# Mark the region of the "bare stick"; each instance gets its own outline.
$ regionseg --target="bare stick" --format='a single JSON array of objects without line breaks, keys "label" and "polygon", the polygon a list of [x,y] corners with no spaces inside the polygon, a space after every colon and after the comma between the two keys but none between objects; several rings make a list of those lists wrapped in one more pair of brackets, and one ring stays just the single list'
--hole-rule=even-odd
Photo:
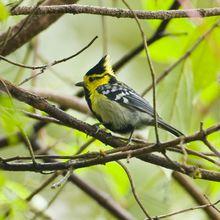
[{"label": "bare stick", "polygon": [[215,205],[214,203],[213,205],[207,195],[204,194],[204,196],[212,207],[219,213],[220,213],[220,211]]},{"label": "bare stick", "polygon": [[[58,14],[62,13],[79,14],[87,14],[102,15],[120,18],[135,18],[135,15],[139,19],[162,19],[164,20],[174,18],[178,18],[197,17],[205,17],[216,16],[220,15],[220,7],[210,8],[187,9],[185,10],[175,10],[169,11],[165,10],[151,11],[138,10],[134,10],[134,14],[129,10],[118,8],[110,8],[94,6],[82,5],[61,5],[59,6],[41,6],[36,9],[35,14],[43,15],[48,14]],[[30,14],[34,7],[22,6],[24,7],[19,7],[15,9],[10,13],[13,15],[25,15]]]},{"label": "bare stick", "polygon": [[34,191],[26,198],[26,201],[30,201],[34,196],[40,192],[52,182],[59,174],[59,172],[56,172],[44,182]]},{"label": "bare stick", "polygon": [[32,160],[33,164],[37,165],[35,164],[37,164],[34,153],[31,143],[27,135],[23,129],[24,128],[19,127],[21,128],[19,128],[24,138],[26,144],[29,150]]},{"label": "bare stick", "polygon": [[[19,27],[12,36],[10,36],[9,40],[8,38],[6,44],[9,41],[13,41],[16,36],[19,35],[19,34],[30,21],[34,15],[35,13],[35,12],[40,5],[41,4],[45,1],[44,0],[40,0],[35,6],[34,5],[28,16],[23,20],[22,21],[21,25]],[[2,54],[4,51],[3,49]]]},{"label": "bare stick", "polygon": [[125,0],[122,0],[123,2],[126,6],[132,13],[136,21],[142,37],[143,42],[146,55],[148,64],[149,64],[151,75],[153,87],[153,100],[154,116],[155,134],[157,143],[159,143],[158,125],[157,122],[156,104],[156,95],[155,78],[155,73],[154,69],[150,56],[147,44],[147,40],[144,32],[139,21],[137,16],[136,15],[130,7]]},{"label": "bare stick", "polygon": [[[1,54],[5,56],[11,53],[26,43],[32,38],[47,28],[62,16],[62,14],[52,15],[45,15],[41,16],[34,14],[32,18],[26,23],[25,28],[24,28],[12,40],[8,40]],[[49,5],[66,4],[72,4],[76,2],[78,0],[49,0],[45,1],[44,5]],[[9,37],[9,38],[16,33],[19,28],[23,25],[24,21],[26,17],[19,22],[11,28],[11,33]],[[7,33],[2,33],[0,36],[0,46],[2,46],[2,42],[4,42],[5,38],[5,37]]]},{"label": "bare stick", "polygon": [[150,216],[141,202],[136,192],[134,183],[133,182],[132,178],[127,167],[122,163],[120,161],[116,161],[122,168],[125,172],[129,180],[131,187],[133,195],[136,201],[141,209],[144,213],[147,218],[151,219],[151,217]]},{"label": "bare stick", "polygon": [[[20,83],[19,82],[19,86],[36,77],[44,73],[44,72],[48,67],[56,65],[60,63],[65,62],[77,56],[89,47],[98,37],[96,36],[88,43],[90,44],[88,44],[76,53],[68,57],[64,58],[60,60],[54,61],[50,64],[44,65],[40,67],[42,68],[37,68],[42,70],[40,72],[33,75],[27,78]],[[35,67],[33,70],[36,69]]]},{"label": "bare stick", "polygon": [[[187,50],[185,54],[181,56],[178,60],[171,65],[164,71],[162,72],[156,80],[156,84],[159,84],[171,71],[172,70],[179,64],[184,60],[189,57],[192,53],[200,44],[215,28],[219,26],[220,22],[220,20],[219,20],[213,25],[212,25],[210,29],[205,32],[202,36],[198,38],[191,48]],[[142,96],[146,95],[153,87],[153,84],[152,84],[149,86],[143,91]]]},{"label": "bare stick", "polygon": [[203,140],[204,144],[206,144],[207,147],[219,158],[220,158],[220,152],[218,151],[217,150],[207,139],[205,136]]},{"label": "bare stick", "polygon": [[68,57],[58,60],[53,61],[52,63],[39,66],[30,66],[19,63],[12,61],[1,55],[0,54],[0,59],[5,61],[16,66],[28,69],[35,70],[39,69],[42,71],[26,79],[19,84],[20,85],[41,74],[45,71],[48,67],[56,65],[60,63],[65,62],[77,56],[84,51],[91,45],[92,45],[94,41],[99,37],[95,36],[88,44],[76,53]]},{"label": "bare stick", "polygon": [[60,194],[64,188],[67,182],[65,182],[58,190],[55,194],[50,200],[47,205],[44,209],[36,213],[35,216],[30,220],[35,220],[39,218],[52,204],[57,198]]},{"label": "bare stick", "polygon": [[172,172],[172,175],[173,177],[191,196],[199,205],[204,206],[205,210],[204,210],[210,218],[211,219],[220,219],[220,213],[215,210],[209,202],[204,196],[203,194],[193,182],[188,177],[183,175],[180,173],[176,172]]},{"label": "bare stick", "polygon": [[[103,52],[103,56],[107,54],[108,50],[108,46],[107,31],[107,19],[106,17],[102,15],[101,17],[102,33],[102,38]],[[103,0],[99,0],[99,5],[102,6],[103,6]]]},{"label": "bare stick", "polygon": [[[184,213],[190,211],[196,210],[198,209],[202,209],[217,205],[219,202],[220,204],[220,200],[216,201],[215,203],[203,205],[198,206],[185,209],[178,211],[163,215],[158,216],[151,218],[151,220],[155,220],[167,218],[173,216]],[[144,219],[146,220],[150,220],[149,217],[148,219]]]},{"label": "bare stick", "polygon": [[[19,131],[20,129],[20,134],[22,135],[24,139],[26,144],[28,147],[32,160],[33,164],[37,165],[36,164],[35,156],[33,150],[33,149],[27,135],[26,134],[22,127],[18,125]],[[6,83],[0,78],[0,81],[3,85],[4,89],[6,92],[10,100],[12,105],[13,105],[12,96],[8,88]]]},{"label": "bare stick", "polygon": [[76,153],[76,155],[80,154],[81,153],[91,144],[96,140],[95,138],[91,138],[81,146]]},{"label": "bare stick", "polygon": [[[101,130],[97,131],[94,127],[84,122],[82,122],[73,117],[61,110],[50,104],[44,99],[28,92],[15,86],[6,80],[0,79],[0,91],[6,92],[4,84],[7,85],[7,88],[12,96],[17,99],[30,105],[40,110],[44,111],[53,117],[61,121],[66,125],[90,135],[98,139],[104,143],[109,145],[115,148],[124,146],[124,141],[114,136],[109,136],[109,134]],[[159,157],[155,155],[148,154],[144,154],[139,152],[139,159],[171,169],[177,170],[177,168],[173,166],[170,162]],[[144,145],[149,149],[145,149],[144,153],[151,152],[160,150],[163,148],[174,146],[180,144],[180,137],[162,144],[156,146],[152,146],[150,149],[148,145]],[[213,172],[204,171],[199,168],[200,176],[199,178],[210,179],[214,180],[219,178],[217,173]],[[184,143],[199,140],[204,136],[199,132],[191,136],[184,137]],[[205,131],[206,136],[220,129],[220,125],[218,124],[213,126]],[[188,175],[193,175],[195,168],[181,165],[184,169]],[[4,167],[4,164],[0,164],[6,169],[7,169],[8,163],[6,167]],[[33,167],[29,167],[27,164],[28,168],[33,170]],[[12,165],[10,163],[9,170]],[[136,144],[137,147],[141,145]]]}]

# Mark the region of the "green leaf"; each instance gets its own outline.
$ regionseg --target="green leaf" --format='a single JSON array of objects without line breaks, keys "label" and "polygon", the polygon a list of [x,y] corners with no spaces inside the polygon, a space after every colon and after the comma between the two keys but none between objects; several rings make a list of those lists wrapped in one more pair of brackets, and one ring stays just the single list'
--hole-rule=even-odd
[{"label": "green leaf", "polygon": [[[219,42],[220,32],[219,28],[215,28],[203,41],[198,47],[192,54],[191,56],[192,62],[193,73],[196,91],[201,91],[206,88],[210,86],[214,83],[217,82],[217,77],[219,73],[220,69],[220,61],[219,63],[220,55],[220,44]],[[211,22],[206,22],[197,28],[194,33],[194,37],[198,38],[199,37],[203,34],[212,26],[215,21],[211,20]],[[195,40],[192,40],[195,42],[196,38]]]},{"label": "green leaf", "polygon": [[12,191],[20,198],[25,199],[29,194],[29,192],[23,185],[13,181],[7,181],[7,184],[6,185],[9,190],[10,188],[10,191]]},{"label": "green leaf", "polygon": [[198,91],[203,89],[209,86],[215,82],[217,81],[217,75],[219,71],[220,67],[219,61],[215,56],[214,51],[209,47],[208,42],[205,42],[201,44],[201,46],[193,53],[192,57],[193,71],[194,75],[195,89]]},{"label": "green leaf", "polygon": [[167,36],[156,42],[150,46],[150,52],[152,59],[153,59],[158,62],[164,63],[168,63],[176,61],[177,59],[185,53],[186,47],[186,46],[190,40],[191,42],[191,36],[195,29],[195,25],[189,20],[183,19],[178,19],[178,21],[174,19],[174,20],[170,21],[165,33],[170,34],[170,36]]},{"label": "green leaf", "polygon": [[201,101],[205,104],[207,105],[218,99],[219,99],[220,95],[220,86],[218,82],[214,82],[208,86],[201,92],[200,97]]},{"label": "green leaf", "polygon": [[15,132],[22,127],[25,127],[25,125],[27,121],[26,117],[18,110],[12,101],[12,99],[8,97],[4,96],[0,96],[0,104],[1,102],[0,109],[0,115],[1,115],[0,119],[0,123],[5,131],[7,132],[5,133],[10,133]]},{"label": "green leaf", "polygon": [[3,21],[7,19],[9,15],[9,13],[7,9],[2,2],[1,0],[0,3],[0,21]]},{"label": "green leaf", "polygon": [[[118,164],[114,163],[109,163],[111,164],[106,164],[106,170],[105,170],[108,175],[107,174],[108,180],[108,184],[109,184],[111,189],[115,189],[112,191],[117,192],[121,195],[125,195],[128,192],[130,185],[128,178],[125,172]],[[118,184],[119,183],[121,184]]]}]

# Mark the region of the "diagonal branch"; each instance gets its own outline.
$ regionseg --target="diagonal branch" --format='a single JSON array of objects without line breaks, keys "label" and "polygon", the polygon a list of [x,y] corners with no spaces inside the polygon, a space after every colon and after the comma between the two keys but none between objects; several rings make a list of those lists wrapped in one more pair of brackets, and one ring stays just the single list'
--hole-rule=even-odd
[{"label": "diagonal branch", "polygon": [[[85,194],[89,196],[97,202],[101,207],[105,208],[108,212],[114,216],[119,219],[126,220],[132,220],[133,216],[116,202],[115,200],[106,193],[102,191],[97,189],[89,184],[77,175],[73,173],[68,177],[68,181],[82,190]],[[54,172],[56,173],[41,186],[37,189],[29,196],[28,196],[27,200],[29,200],[36,194],[41,190],[48,184],[52,181],[51,180],[57,176],[59,172]],[[38,142],[33,143],[35,151],[39,151],[45,148]],[[55,160],[50,158],[51,159],[42,158],[44,162],[56,162]],[[62,171],[63,175],[65,175],[66,171]]]},{"label": "diagonal branch", "polygon": [[[74,164],[75,168],[94,165],[96,164],[110,162],[110,161],[125,158],[129,155],[136,156],[142,160],[184,173],[193,177],[218,181],[220,180],[220,173],[212,171],[209,171],[191,166],[187,166],[169,161],[165,159],[149,153],[151,152],[160,151],[166,148],[166,147],[175,146],[181,143],[186,143],[203,139],[205,134],[206,136],[220,129],[220,123],[202,132],[198,132],[194,135],[182,138],[177,138],[171,141],[159,144],[154,144],[149,147],[149,145],[143,144],[137,144],[130,146],[137,147],[131,152],[123,152],[101,158],[96,158],[92,161],[78,162]],[[96,128],[71,116],[63,111],[50,104],[44,99],[40,97],[30,93],[23,89],[18,88],[6,80],[0,79],[0,90],[5,92],[9,91],[10,94],[15,98],[40,110],[44,111],[53,117],[59,120],[67,126],[81,131],[86,134],[94,137],[102,142],[111,146],[115,148],[125,146],[125,142],[119,138],[110,135],[102,130],[97,131]],[[41,169],[49,169],[49,170],[54,168],[54,164],[45,164],[39,165],[38,163],[37,168]],[[31,170],[36,171],[36,165],[30,164],[19,164],[23,169],[27,168]],[[70,165],[73,166],[73,164],[65,163],[58,163],[56,169],[67,169]],[[9,164],[2,162],[2,168],[9,169],[14,164]],[[6,91],[5,84],[7,88]]]},{"label": "diagonal branch", "polygon": [[157,143],[159,143],[158,125],[157,120],[156,103],[156,91],[155,76],[155,72],[148,48],[146,36],[140,23],[138,19],[138,18],[134,12],[130,7],[125,0],[122,0],[125,5],[127,6],[134,16],[136,22],[138,27],[141,34],[142,40],[143,40],[145,55],[146,53],[147,63],[148,63],[151,75],[153,87],[153,111],[154,121],[155,135]]},{"label": "diagonal branch", "polygon": [[[191,195],[193,195],[194,200],[200,205],[204,206],[204,208],[206,212],[211,219],[220,219],[220,213],[215,210],[211,205],[209,206],[208,206],[210,203],[200,191],[193,183],[190,179],[177,172],[173,172],[172,175],[175,180]],[[206,206],[208,207],[205,207]]]},{"label": "diagonal branch", "polygon": [[[114,71],[118,71],[121,68],[132,59],[141,52],[144,48],[144,44],[141,42],[137,47],[133,49],[128,53],[125,55],[113,65],[113,67]],[[147,45],[150,45],[156,41],[162,38],[163,37],[163,33],[165,30],[170,20],[169,19],[167,20],[163,20],[160,24],[151,38],[147,41]],[[170,7],[169,10],[177,9],[180,5],[178,0],[174,0],[174,1]]]},{"label": "diagonal branch", "polygon": [[[29,21],[30,22],[26,22],[26,17],[17,24],[10,29],[9,37],[8,35],[8,31],[0,35],[0,46],[4,45],[4,49],[5,50],[1,51],[1,55],[5,56],[13,52],[17,49],[24,45],[26,43],[31,39],[42,31],[46,29],[52,24],[59,19],[62,15],[63,14],[49,15],[36,15],[34,11],[34,14]],[[45,5],[49,5],[68,4],[72,4],[78,1],[76,0],[48,0],[43,4]],[[20,28],[22,30],[17,34],[16,35],[16,36],[11,39],[10,38],[15,35]],[[24,26],[24,22],[26,23]]]},{"label": "diagonal branch", "polygon": [[[220,20],[219,20],[211,26],[203,35],[199,37],[191,47],[175,62],[166,69],[160,74],[156,80],[156,84],[159,84],[171,71],[172,70],[179,64],[190,56],[194,50],[198,47],[213,30],[219,26],[220,22]],[[153,84],[151,84],[143,91],[142,96],[146,95],[153,87]]]}]

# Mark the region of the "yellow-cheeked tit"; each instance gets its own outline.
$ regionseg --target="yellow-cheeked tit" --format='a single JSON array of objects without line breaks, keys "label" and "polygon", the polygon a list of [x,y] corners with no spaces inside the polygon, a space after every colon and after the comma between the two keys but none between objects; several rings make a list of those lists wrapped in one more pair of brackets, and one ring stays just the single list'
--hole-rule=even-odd
[{"label": "yellow-cheeked tit", "polygon": [[[144,126],[150,126],[154,125],[154,113],[153,109],[149,103],[131,88],[125,84],[117,80],[116,75],[115,75],[109,62],[109,56],[107,55],[102,58],[97,64],[86,73],[84,77],[82,82],[77,83],[76,86],[82,86],[84,89],[85,97],[90,109],[98,120],[107,128],[112,131],[118,133],[130,133],[132,134],[135,129],[138,129]],[[158,127],[163,129],[169,132],[178,137],[183,135],[183,133],[166,123],[158,116]]]}]

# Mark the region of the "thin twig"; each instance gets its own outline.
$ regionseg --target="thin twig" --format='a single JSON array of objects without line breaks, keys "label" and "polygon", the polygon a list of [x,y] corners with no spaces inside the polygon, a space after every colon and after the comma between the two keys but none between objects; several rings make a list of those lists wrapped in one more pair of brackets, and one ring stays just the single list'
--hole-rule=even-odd
[{"label": "thin twig", "polygon": [[57,188],[66,183],[69,178],[73,172],[73,170],[71,166],[70,169],[68,169],[60,180],[54,183],[51,187],[53,189]]},{"label": "thin twig", "polygon": [[181,174],[182,173],[177,172],[173,171],[175,172],[172,172],[172,176],[185,191],[188,192],[198,205],[209,205],[206,207],[204,207],[205,214],[206,213],[209,217],[211,219],[220,219],[220,213],[213,208],[210,204],[209,200],[206,199],[199,187],[195,184],[194,184],[192,180],[186,176]]},{"label": "thin twig", "polygon": [[[34,16],[37,9],[44,1],[45,0],[41,0],[34,6],[33,6],[29,14],[22,22],[22,23],[13,35],[9,37],[11,38],[7,39],[7,42],[6,43],[13,40],[24,28],[26,24],[28,24],[32,17]],[[5,50],[1,51],[1,54],[5,52],[3,51]],[[16,9],[15,7],[12,11],[13,13],[13,10],[17,10]]]},{"label": "thin twig", "polygon": [[219,158],[220,158],[220,152],[208,141],[206,137],[204,137],[203,141],[206,146]]},{"label": "thin twig", "polygon": [[[63,122],[65,125],[83,132],[98,139],[104,143],[109,145],[115,148],[124,146],[124,142],[119,138],[113,136],[109,136],[109,134],[102,130],[97,131],[97,129],[87,123],[79,121],[79,120],[50,104],[44,99],[28,92],[15,86],[6,80],[0,79],[0,90],[6,93],[5,84],[11,95],[15,98],[51,115],[53,117]],[[143,153],[151,152],[160,150],[164,148],[178,145],[180,142],[180,137],[173,140],[159,145],[148,147],[150,146],[143,145],[149,149],[145,149],[142,153],[136,151],[139,159],[156,164],[161,165],[170,169],[177,169],[170,162],[161,158],[159,160],[156,155],[146,154],[143,155]],[[210,174],[214,171],[204,171],[199,169],[200,174],[199,178],[207,179],[218,179],[218,173]],[[197,133],[191,136],[184,137],[184,143],[201,140],[202,136],[201,132],[197,132]],[[206,130],[205,133],[207,136],[212,133],[217,131],[220,129],[220,125],[218,124]],[[195,168],[189,166],[185,166],[181,165],[186,171],[187,174],[195,177],[194,172]],[[4,167],[5,164],[1,164],[5,169],[9,169],[14,166],[12,165]],[[30,168],[28,164],[28,169],[37,170],[31,164]],[[104,162],[106,158],[104,156],[103,160],[98,160]],[[53,167],[54,169],[54,163],[53,166],[49,165],[50,169]],[[141,145],[135,144],[136,147]],[[38,170],[42,170],[41,166]],[[123,155],[127,157],[127,154]]]},{"label": "thin twig", "polygon": [[152,81],[153,87],[153,102],[154,116],[154,120],[155,134],[157,143],[161,142],[159,141],[158,126],[157,121],[156,104],[156,94],[155,77],[155,73],[154,69],[150,56],[147,44],[147,41],[146,36],[142,28],[137,16],[136,15],[125,0],[122,0],[123,2],[126,6],[132,13],[136,21],[142,37],[143,42],[146,55],[148,64],[150,69]]},{"label": "thin twig", "polygon": [[90,145],[97,140],[95,138],[91,138],[86,142],[79,148],[75,154],[77,155],[81,153]]},{"label": "thin twig", "polygon": [[36,158],[35,160],[35,155],[30,141],[26,133],[23,129],[23,128],[20,127],[19,129],[21,133],[22,134],[26,144],[29,150],[32,160],[33,164],[37,165]]},{"label": "thin twig", "polygon": [[140,200],[136,192],[134,183],[131,176],[129,171],[127,167],[122,163],[120,161],[116,161],[121,167],[125,172],[129,180],[133,195],[136,201],[141,209],[144,213],[147,218],[151,219],[150,215],[149,215],[144,206]]},{"label": "thin twig", "polygon": [[201,139],[206,146],[219,158],[220,158],[220,154],[217,149],[216,150],[214,146],[212,146],[212,145],[207,139],[205,130],[203,128],[203,122],[200,122],[200,131],[202,138],[203,139]]},{"label": "thin twig", "polygon": [[[32,47],[31,43],[28,43],[26,51],[22,60],[22,64],[26,65],[27,61],[28,63],[29,58],[32,53]],[[18,84],[18,83],[23,76],[25,69],[26,68],[20,67],[19,66],[17,73],[16,71],[15,76],[14,78],[13,83]]]},{"label": "thin twig", "polygon": [[38,114],[25,111],[22,110],[23,113],[27,116],[31,118],[46,122],[48,123],[51,122],[62,125],[64,125],[62,122],[54,118],[46,116],[43,116]]},{"label": "thin twig", "polygon": [[[186,148],[185,146],[184,149],[186,151],[187,155],[194,155],[200,157],[198,158],[203,158],[203,159],[208,161],[220,167],[220,162],[212,159],[213,158],[208,157],[211,156],[214,156],[212,155],[208,155],[208,156],[204,153],[203,152],[199,152]],[[178,152],[179,153],[184,154],[183,149],[182,151],[181,147],[177,146],[173,147],[170,147],[166,148],[166,150],[174,152]]]},{"label": "thin twig", "polygon": [[[183,141],[180,142],[180,147],[183,153],[183,164],[186,165],[187,165],[188,154],[184,145],[183,146]],[[181,136],[180,138],[182,138]]]},{"label": "thin twig", "polygon": [[35,190],[26,198],[26,201],[30,201],[34,196],[40,192],[52,182],[59,174],[59,172],[56,172],[44,182]]},{"label": "thin twig", "polygon": [[[108,52],[108,47],[107,43],[108,45],[107,32],[107,22],[106,17],[102,15],[101,17],[102,33],[102,38],[103,52],[103,56],[107,54]],[[102,6],[103,6],[103,0],[99,0],[99,5]]]},{"label": "thin twig", "polygon": [[175,215],[181,214],[186,212],[195,210],[200,209],[209,208],[207,207],[218,205],[216,204],[220,203],[220,200],[216,201],[215,203],[203,205],[198,206],[189,208],[174,212],[167,214],[154,217],[145,219],[146,220],[155,220],[167,218]]},{"label": "thin twig", "polygon": [[50,200],[47,205],[44,209],[36,213],[35,216],[30,220],[35,220],[43,214],[52,204],[57,198],[60,194],[64,188],[67,182],[66,182],[62,185],[61,186],[55,194]]},{"label": "thin twig", "polygon": [[24,68],[34,70],[40,69],[42,71],[32,76],[27,78],[18,85],[20,85],[41,74],[45,71],[48,67],[56,65],[60,63],[65,62],[75,57],[84,51],[91,45],[93,44],[93,43],[98,37],[96,36],[84,47],[76,53],[68,57],[60,59],[61,60],[56,60],[51,63],[39,66],[30,66],[19,63],[12,61],[1,55],[0,56],[0,60],[3,60],[13,65]]},{"label": "thin twig", "polygon": [[37,73],[27,78],[20,83],[19,82],[19,86],[36,77],[44,73],[45,70],[49,67],[59,64],[63,62],[65,62],[79,55],[80,54],[93,44],[93,42],[99,37],[95,36],[89,43],[90,44],[88,44],[76,53],[68,57],[64,58],[60,60],[54,61],[50,64],[45,65],[32,68],[32,70],[41,69],[40,72]]},{"label": "thin twig", "polygon": [[[18,129],[19,127],[20,133],[24,139],[26,144],[28,147],[32,160],[33,164],[37,165],[36,164],[36,162],[34,153],[30,142],[28,138],[28,137],[25,132],[21,126],[17,125]],[[6,83],[0,78],[0,81],[3,85],[4,89],[6,92],[13,107],[13,105],[12,96],[10,92]]]},{"label": "thin twig", "polygon": [[[120,8],[111,8],[95,6],[83,5],[60,5],[58,6],[41,6],[35,10],[35,14],[39,14],[43,15],[48,14],[58,14],[62,13],[79,14],[89,14],[102,15],[120,18],[134,18],[135,16],[139,19],[161,19],[182,18],[192,17],[205,17],[216,16],[220,15],[220,7],[210,8],[199,8],[195,9],[175,10],[169,11],[165,10],[151,11],[138,10],[134,10],[134,14],[129,10],[124,9]],[[29,12],[33,10],[33,7],[24,6],[17,8],[10,13],[13,15],[26,15],[31,13]]]},{"label": "thin twig", "polygon": [[212,207],[213,208],[219,213],[220,213],[220,210],[213,204],[212,204],[210,200],[206,194],[204,194],[204,196]]},{"label": "thin twig", "polygon": [[[210,29],[209,29],[201,36],[196,40],[192,47],[185,52],[177,61],[172,64],[160,74],[159,75],[159,76],[156,80],[156,84],[159,84],[174,68],[183,61],[189,57],[192,53],[200,44],[215,28],[219,26],[220,22],[220,20],[219,20],[214,24],[212,25]],[[142,96],[146,95],[153,87],[153,84],[151,84],[143,91]]]}]

